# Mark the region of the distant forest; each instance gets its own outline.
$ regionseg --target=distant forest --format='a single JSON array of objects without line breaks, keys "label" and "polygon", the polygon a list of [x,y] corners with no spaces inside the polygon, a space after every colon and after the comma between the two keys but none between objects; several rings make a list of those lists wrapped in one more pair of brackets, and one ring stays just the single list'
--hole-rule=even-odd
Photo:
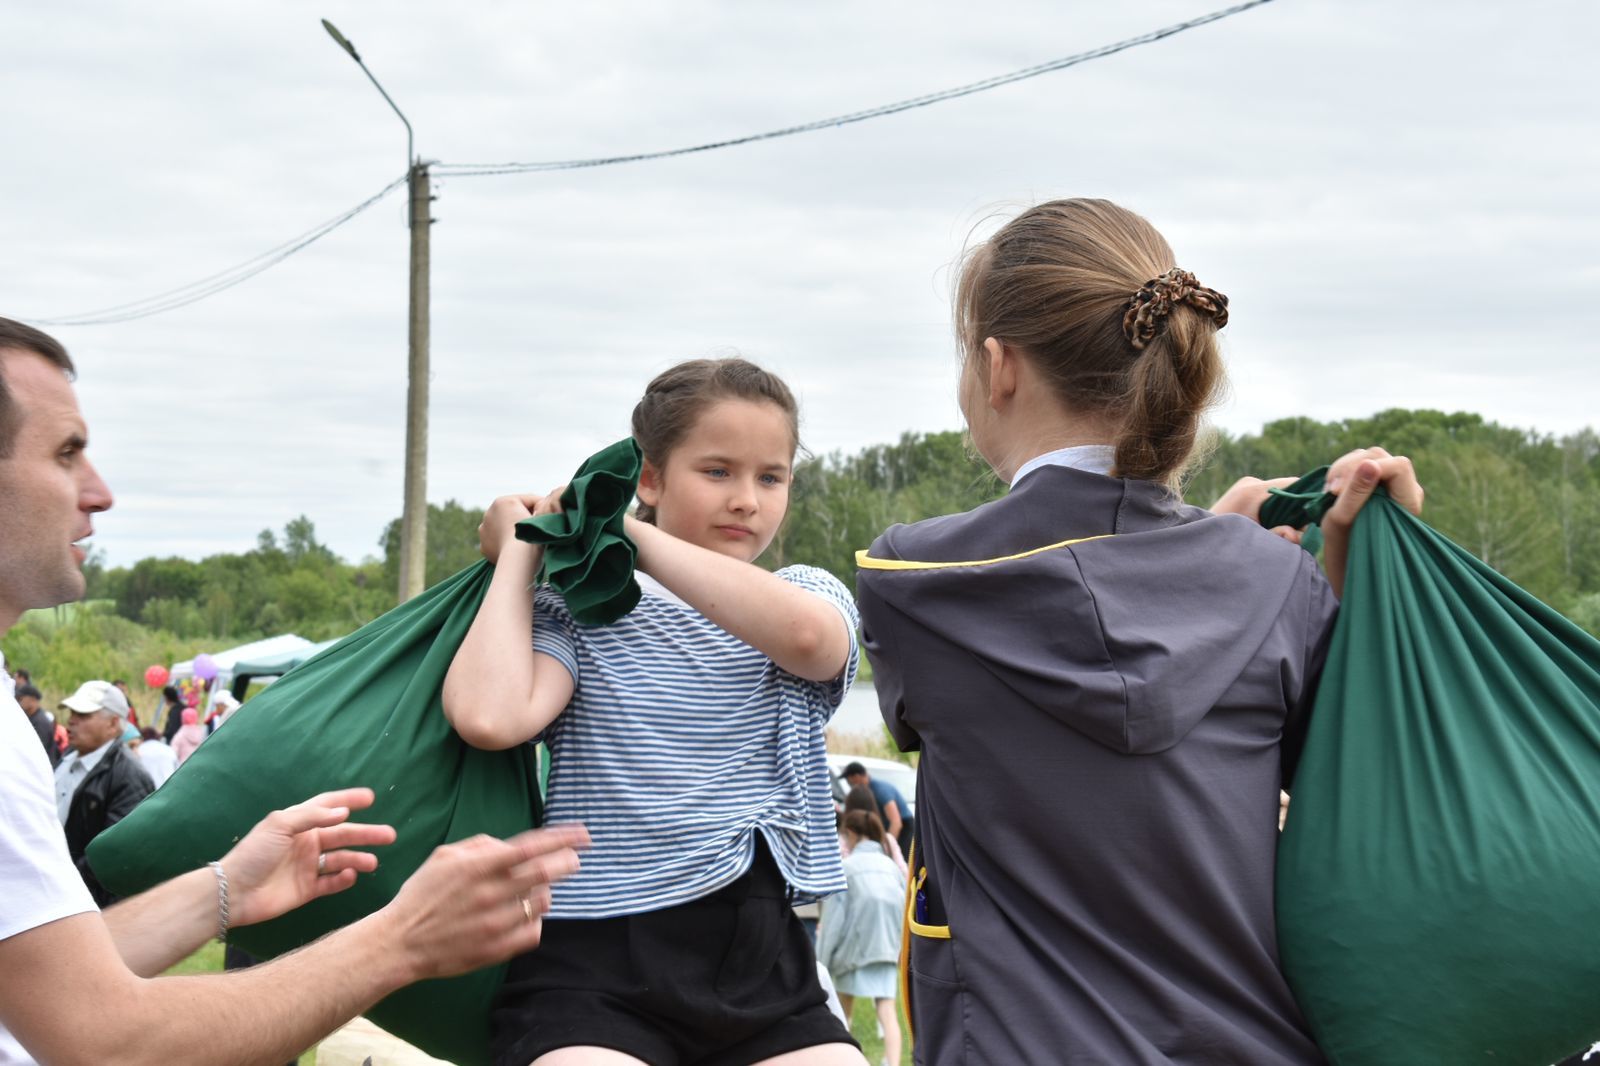
[{"label": "distant forest", "polygon": [[[1187,484],[1186,499],[1207,506],[1241,475],[1296,476],[1356,447],[1378,444],[1414,459],[1427,492],[1425,520],[1512,580],[1600,636],[1600,437],[1591,429],[1560,437],[1501,426],[1473,414],[1391,409],[1368,418],[1334,422],[1297,418],[1272,422],[1258,434],[1220,435]],[[107,568],[92,558],[86,569],[89,601],[76,609],[30,612],[0,643],[10,664],[28,667],[52,703],[85,679],[122,677],[138,688],[145,668],[288,631],[316,641],[341,636],[395,606],[399,520],[389,523],[377,541],[380,554],[358,563],[345,562],[317,540],[313,521],[301,515],[279,531],[263,530],[253,551],[201,559],[147,558],[127,567]],[[819,565],[853,585],[854,554],[890,525],[969,509],[1003,494],[1004,488],[954,431],[903,435],[897,442],[807,459],[797,468],[788,520],[762,563],[775,567],[799,561]],[[475,561],[481,509],[452,502],[430,507],[427,582],[433,584]]]}]

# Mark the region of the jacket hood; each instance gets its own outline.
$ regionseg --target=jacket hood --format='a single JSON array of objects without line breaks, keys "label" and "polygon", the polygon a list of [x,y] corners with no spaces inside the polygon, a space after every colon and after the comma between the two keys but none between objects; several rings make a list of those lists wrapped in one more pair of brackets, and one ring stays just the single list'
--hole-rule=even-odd
[{"label": "jacket hood", "polygon": [[1131,755],[1160,752],[1180,742],[1250,667],[1309,559],[1297,548],[1239,516],[1217,516],[1172,502],[1145,499],[1147,515],[1119,503],[1114,534],[1072,538],[989,558],[961,557],[955,546],[996,546],[974,528],[988,520],[1015,523],[1025,504],[1012,496],[963,515],[891,529],[857,560],[865,616],[868,597],[892,612],[896,655],[907,669],[948,654],[966,655],[1022,700],[1110,749]]}]

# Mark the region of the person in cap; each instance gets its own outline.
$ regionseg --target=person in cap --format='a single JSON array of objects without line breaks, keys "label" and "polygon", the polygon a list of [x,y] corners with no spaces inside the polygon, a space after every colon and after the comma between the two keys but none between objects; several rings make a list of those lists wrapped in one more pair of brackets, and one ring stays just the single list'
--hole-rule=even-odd
[{"label": "person in cap", "polygon": [[[332,790],[266,816],[224,856],[101,912],[72,863],[51,796],[51,772],[0,671],[0,1064],[55,1063],[284,1062],[407,983],[472,971],[532,949],[538,942],[551,883],[574,871],[586,837],[578,826],[536,830],[503,841],[481,836],[439,848],[400,888],[389,905],[314,943],[245,972],[228,975],[158,976],[228,929],[271,920],[314,899],[340,892],[378,864],[368,848],[395,840],[393,827],[349,821],[352,814],[375,803],[372,789]],[[0,317],[0,499],[0,636],[26,611],[71,602],[84,594],[82,539],[92,533],[92,516],[112,506],[111,493],[85,454],[88,434],[70,382],[74,364],[58,341],[30,327]],[[173,1012],[174,1002],[205,1003],[205,1010]]]},{"label": "person in cap", "polygon": [[15,688],[14,697],[39,736],[53,770],[61,760],[62,754],[55,742],[55,733],[57,725],[55,718],[41,707],[42,695],[38,689],[27,683],[18,683]]},{"label": "person in cap", "polygon": [[129,814],[155,787],[142,762],[122,742],[128,705],[120,691],[107,680],[87,681],[60,705],[71,713],[67,725],[72,750],[55,770],[58,813],[65,828],[69,854],[98,906],[107,906],[115,900],[94,875],[85,858],[90,841]]}]

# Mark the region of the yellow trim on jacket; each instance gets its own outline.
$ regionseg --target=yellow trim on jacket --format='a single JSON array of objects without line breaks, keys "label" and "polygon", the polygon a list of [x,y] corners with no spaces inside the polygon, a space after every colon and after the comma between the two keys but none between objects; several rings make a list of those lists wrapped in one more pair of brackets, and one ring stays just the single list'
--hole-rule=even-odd
[{"label": "yellow trim on jacket", "polygon": [[926,562],[892,559],[883,559],[870,556],[869,549],[857,550],[856,563],[858,569],[893,571],[939,569],[961,567],[987,566],[1026,558],[1045,552],[1109,537],[1114,534],[1102,534],[1063,541],[1011,555],[989,559],[940,562]]}]

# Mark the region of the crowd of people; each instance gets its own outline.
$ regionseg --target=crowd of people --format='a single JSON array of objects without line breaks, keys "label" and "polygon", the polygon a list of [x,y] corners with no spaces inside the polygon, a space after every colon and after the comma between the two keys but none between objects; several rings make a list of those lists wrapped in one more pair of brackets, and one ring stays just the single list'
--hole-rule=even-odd
[{"label": "crowd of people", "polygon": [[[691,360],[656,376],[631,414],[643,462],[625,532],[635,548],[639,605],[607,625],[578,624],[562,594],[538,582],[545,549],[516,535],[520,521],[563,512],[565,489],[497,498],[479,531],[494,576],[443,682],[443,712],[467,744],[501,750],[542,738],[551,752],[546,816],[563,828],[442,848],[384,910],[307,948],[205,988],[206,1025],[177,1020],[142,1032],[140,1054],[171,1040],[187,1053],[224,1039],[236,1060],[278,1062],[403,982],[510,957],[490,1034],[496,1063],[861,1064],[861,1048],[829,1005],[819,959],[844,1001],[869,1000],[898,1059],[897,960],[902,954],[918,1063],[1316,1063],[1324,1061],[1278,967],[1271,896],[1280,788],[1290,777],[1336,614],[1353,520],[1379,486],[1415,512],[1423,497],[1409,462],[1376,448],[1339,457],[1330,470],[1323,567],[1297,547],[1298,533],[1256,522],[1270,483],[1245,478],[1208,510],[1184,504],[1177,489],[1223,378],[1217,344],[1229,299],[1179,267],[1164,238],[1140,216],[1102,200],[1063,200],[1026,210],[970,252],[958,270],[959,403],[974,446],[1011,492],[975,511],[892,528],[861,554],[855,593],[815,566],[755,566],[783,523],[799,440],[799,407],[784,381],[743,359]],[[103,911],[73,866],[72,805],[98,773],[149,791],[151,776],[115,738],[127,700],[102,681],[74,694],[72,773],[49,808],[49,768],[24,714],[0,714],[6,815],[0,827],[0,1021],[0,1062],[97,1058],[69,1014],[27,994],[33,985],[89,991],[131,1020],[155,1015],[148,976],[218,926],[252,922],[349,885],[392,831],[347,821],[371,796],[352,789],[271,816],[221,862]],[[82,594],[80,539],[112,497],[89,463],[64,349],[37,331],[0,319],[0,489],[28,519],[0,515],[0,632],[22,611]],[[920,750],[916,811],[861,773],[838,819],[824,759],[824,730],[867,653],[887,725],[903,750]],[[173,916],[159,937],[127,920],[153,907]],[[793,906],[824,900],[815,946]],[[13,870],[30,870],[27,894],[7,894]]]},{"label": "crowd of people", "polygon": [[[227,692],[217,694],[211,728],[199,724],[198,710],[182,702],[175,687],[164,689],[165,707],[142,728],[125,680],[89,680],[59,702],[58,709],[67,715],[65,723],[42,706],[43,696],[26,668],[19,667],[9,678],[11,694],[38,737],[54,776],[58,815],[66,835],[69,854],[97,905],[106,906],[117,899],[95,877],[85,856],[92,839],[126,817],[146,797],[159,788],[239,704]],[[164,719],[169,731],[164,736],[154,723]]]}]

